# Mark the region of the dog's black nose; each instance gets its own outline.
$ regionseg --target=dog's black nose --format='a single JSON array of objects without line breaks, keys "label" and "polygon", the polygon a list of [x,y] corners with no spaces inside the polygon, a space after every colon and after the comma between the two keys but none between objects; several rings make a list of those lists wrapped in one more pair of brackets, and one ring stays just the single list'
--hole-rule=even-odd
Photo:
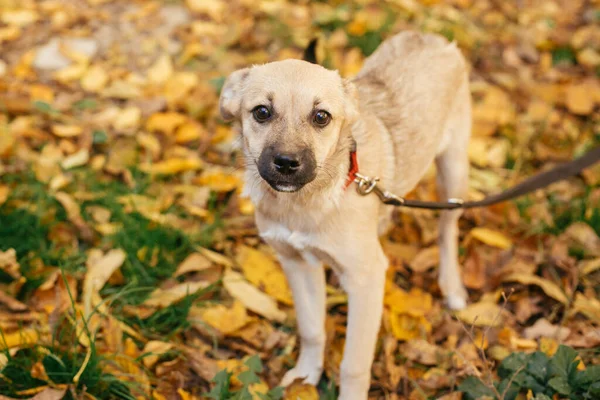
[{"label": "dog's black nose", "polygon": [[300,167],[300,162],[295,156],[291,155],[282,154],[278,154],[274,156],[273,163],[277,171],[282,174],[290,175],[298,171]]}]

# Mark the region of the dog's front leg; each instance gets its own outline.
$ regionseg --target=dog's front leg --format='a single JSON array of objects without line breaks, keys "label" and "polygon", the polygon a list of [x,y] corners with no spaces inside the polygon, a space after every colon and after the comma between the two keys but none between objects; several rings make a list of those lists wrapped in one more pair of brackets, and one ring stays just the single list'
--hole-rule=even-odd
[{"label": "dog's front leg", "polygon": [[310,264],[298,256],[285,255],[278,251],[279,258],[291,289],[295,308],[300,341],[300,354],[295,367],[287,372],[281,382],[282,387],[292,383],[296,378],[304,378],[304,382],[314,385],[318,384],[323,368],[323,357],[326,337],[325,332],[325,278],[323,266]]},{"label": "dog's front leg", "polygon": [[381,248],[380,243],[376,242],[366,246],[358,246],[354,249],[348,249],[344,256],[343,267],[341,275],[341,282],[348,295],[349,309],[346,340],[341,368],[340,399],[345,400],[367,400],[370,385],[371,369],[382,315],[385,278],[388,261]]}]

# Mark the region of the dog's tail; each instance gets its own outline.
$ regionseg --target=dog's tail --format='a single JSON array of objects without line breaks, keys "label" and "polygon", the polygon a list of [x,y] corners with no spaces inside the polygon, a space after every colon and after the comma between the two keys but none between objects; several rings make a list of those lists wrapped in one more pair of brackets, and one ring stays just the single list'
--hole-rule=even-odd
[{"label": "dog's tail", "polygon": [[318,64],[317,59],[316,53],[316,49],[318,41],[318,38],[313,38],[309,43],[307,47],[305,48],[303,56],[303,60],[314,64]]}]

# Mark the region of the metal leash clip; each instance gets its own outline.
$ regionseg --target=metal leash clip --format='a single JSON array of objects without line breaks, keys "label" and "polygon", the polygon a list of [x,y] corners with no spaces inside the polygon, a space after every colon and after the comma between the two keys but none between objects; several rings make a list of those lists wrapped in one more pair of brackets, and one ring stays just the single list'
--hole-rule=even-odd
[{"label": "metal leash clip", "polygon": [[378,181],[381,179],[377,177],[369,177],[356,173],[354,182],[357,183],[357,192],[361,195],[365,196],[371,193],[375,193],[383,203],[388,204],[399,205],[403,205],[405,201],[404,198],[397,196],[386,190],[385,190],[378,186]]}]

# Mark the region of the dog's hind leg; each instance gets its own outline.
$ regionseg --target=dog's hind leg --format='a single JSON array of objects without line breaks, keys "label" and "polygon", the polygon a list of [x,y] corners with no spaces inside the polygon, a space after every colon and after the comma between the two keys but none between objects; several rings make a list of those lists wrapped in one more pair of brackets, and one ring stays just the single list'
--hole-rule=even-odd
[{"label": "dog's hind leg", "polygon": [[[447,200],[451,198],[463,198],[467,195],[469,162],[467,152],[468,142],[470,135],[471,125],[470,104],[468,100],[465,102],[461,102],[449,120],[445,132],[450,138],[447,148],[436,157],[438,193],[441,201]],[[462,282],[458,260],[458,222],[463,210],[442,211],[439,226],[439,237],[440,259],[438,283],[445,297],[448,307],[452,309],[461,309],[466,306],[467,294]]]}]

